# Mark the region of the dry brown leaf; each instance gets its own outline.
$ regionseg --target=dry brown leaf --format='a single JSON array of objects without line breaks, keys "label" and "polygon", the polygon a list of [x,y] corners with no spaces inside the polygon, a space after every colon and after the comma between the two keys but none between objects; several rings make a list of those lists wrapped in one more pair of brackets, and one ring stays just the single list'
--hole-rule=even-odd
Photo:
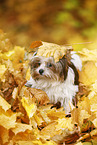
[{"label": "dry brown leaf", "polygon": [[43,91],[39,89],[32,88],[28,88],[29,92],[31,93],[34,98],[35,96],[35,98],[37,101],[39,105],[41,105],[49,103],[49,99],[46,93]]},{"label": "dry brown leaf", "polygon": [[27,130],[24,132],[17,133],[17,134],[13,136],[12,140],[14,144],[18,141],[31,141],[36,140],[36,136],[33,131]]},{"label": "dry brown leaf", "polygon": [[8,142],[9,140],[9,130],[1,126],[0,127],[0,136],[2,140],[2,143],[0,144],[4,144]]},{"label": "dry brown leaf", "polygon": [[30,51],[34,53],[36,51],[37,51],[40,46],[43,45],[42,42],[43,41],[36,41],[32,42],[28,51],[29,53]]}]

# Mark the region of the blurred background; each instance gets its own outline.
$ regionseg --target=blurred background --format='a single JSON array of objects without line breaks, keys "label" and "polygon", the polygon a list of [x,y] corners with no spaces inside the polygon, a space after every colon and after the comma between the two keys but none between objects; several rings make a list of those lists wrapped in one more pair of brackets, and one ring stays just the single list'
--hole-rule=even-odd
[{"label": "blurred background", "polygon": [[85,45],[89,45],[91,48],[91,44],[76,44],[74,43],[94,42],[92,43],[92,47],[96,47],[97,43],[97,0],[0,0],[0,29],[4,29],[2,30],[7,33],[13,44],[22,46],[29,47],[32,42],[33,41],[40,40],[48,42],[51,42],[59,44],[73,45],[74,49],[79,49],[83,47],[88,47]]}]

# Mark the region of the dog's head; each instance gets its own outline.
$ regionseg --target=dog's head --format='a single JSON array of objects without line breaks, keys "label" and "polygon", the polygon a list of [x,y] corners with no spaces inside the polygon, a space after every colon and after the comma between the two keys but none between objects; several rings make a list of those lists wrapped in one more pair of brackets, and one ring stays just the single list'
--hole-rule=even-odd
[{"label": "dog's head", "polygon": [[68,70],[71,69],[73,70],[74,74],[74,84],[77,85],[79,84],[79,75],[77,69],[79,69],[80,70],[82,66],[81,61],[78,55],[74,53],[73,52],[71,56],[71,60],[67,60],[69,59],[64,55],[56,64],[55,62],[53,58],[54,57],[45,58],[47,57],[39,56],[33,56],[31,60],[30,61],[29,66],[30,64],[30,69],[31,75],[34,80],[41,80],[53,82],[51,81],[57,81],[64,82],[66,80],[67,76],[70,77],[70,74],[68,74]]},{"label": "dog's head", "polygon": [[30,66],[31,75],[34,80],[44,79],[48,80],[63,81],[64,79],[62,65],[59,64],[54,62],[54,61],[53,57],[45,58],[47,57],[39,56],[36,56],[32,57],[32,58],[29,64]]}]

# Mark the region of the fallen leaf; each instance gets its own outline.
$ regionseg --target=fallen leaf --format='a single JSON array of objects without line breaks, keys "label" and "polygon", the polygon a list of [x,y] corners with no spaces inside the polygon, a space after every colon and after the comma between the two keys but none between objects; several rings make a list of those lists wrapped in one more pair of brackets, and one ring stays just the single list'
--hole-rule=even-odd
[{"label": "fallen leaf", "polygon": [[37,55],[40,56],[50,57],[54,57],[55,62],[59,61],[59,59],[60,59],[66,54],[67,50],[70,51],[73,49],[71,46],[65,47],[67,46],[62,46],[52,43],[42,42],[43,45],[40,46],[37,52]]},{"label": "fallen leaf", "polygon": [[57,120],[58,124],[56,125],[56,129],[59,130],[61,129],[62,130],[68,129],[69,131],[73,131],[74,127],[74,124],[72,124],[72,118],[65,118],[65,117],[61,119],[60,118]]},{"label": "fallen leaf", "polygon": [[5,77],[4,74],[7,69],[5,65],[0,65],[0,78],[3,83],[5,81]]},{"label": "fallen leaf", "polygon": [[9,140],[9,130],[1,126],[0,127],[0,137],[2,140],[2,144],[4,144],[8,142]]},{"label": "fallen leaf", "polygon": [[43,91],[39,89],[32,88],[28,88],[29,91],[36,100],[37,101],[39,105],[41,105],[49,103],[49,99],[46,93]]},{"label": "fallen leaf", "polygon": [[29,104],[28,99],[24,97],[23,97],[21,101],[23,106],[25,109],[29,118],[31,118],[33,116],[36,111],[37,107],[35,103],[31,104]]},{"label": "fallen leaf", "polygon": [[2,108],[3,109],[6,111],[11,108],[11,106],[1,95],[0,97],[0,105]]},{"label": "fallen leaf", "polygon": [[15,127],[16,125],[16,118],[17,114],[12,114],[11,116],[7,116],[3,114],[0,114],[0,125],[7,129],[10,129]]},{"label": "fallen leaf", "polygon": [[96,82],[94,81],[97,80],[97,67],[95,63],[96,62],[87,61],[84,65],[81,72],[79,74],[79,81],[85,85],[88,86]]},{"label": "fallen leaf", "polygon": [[20,123],[16,123],[15,127],[11,129],[15,134],[19,133],[20,132],[25,132],[27,130],[32,130],[32,126],[30,125]]}]

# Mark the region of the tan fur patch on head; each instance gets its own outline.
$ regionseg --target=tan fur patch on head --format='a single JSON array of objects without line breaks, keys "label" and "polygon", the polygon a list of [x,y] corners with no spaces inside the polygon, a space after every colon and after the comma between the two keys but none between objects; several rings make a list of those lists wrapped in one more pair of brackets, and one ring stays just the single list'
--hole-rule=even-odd
[{"label": "tan fur patch on head", "polygon": [[31,69],[35,69],[35,68],[39,67],[39,66],[41,62],[41,58],[39,57],[33,57],[30,62],[29,64]]}]

